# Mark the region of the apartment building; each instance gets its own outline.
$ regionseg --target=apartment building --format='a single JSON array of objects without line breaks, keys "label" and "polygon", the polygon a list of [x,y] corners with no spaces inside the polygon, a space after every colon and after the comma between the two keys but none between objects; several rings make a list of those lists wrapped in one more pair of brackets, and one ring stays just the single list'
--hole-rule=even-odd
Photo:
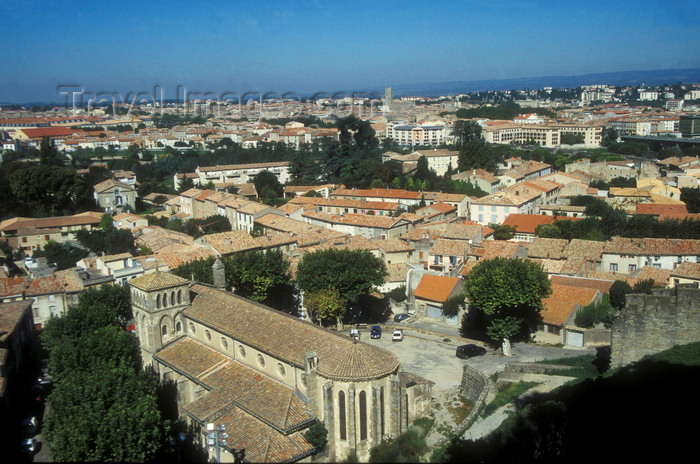
[{"label": "apartment building", "polygon": [[470,210],[470,220],[484,226],[492,223],[497,224],[503,223],[510,214],[536,214],[538,203],[541,200],[542,192],[538,190],[520,185],[517,185],[478,199],[473,199]]},{"label": "apartment building", "polygon": [[602,141],[602,131],[605,123],[599,122],[577,123],[551,123],[535,124],[504,122],[499,122],[485,125],[482,129],[482,136],[486,142],[498,144],[537,144],[544,147],[555,148],[561,146],[561,135],[566,134],[578,135],[584,139],[581,144],[588,148],[599,147]]},{"label": "apartment building", "polygon": [[663,269],[673,270],[683,262],[700,263],[700,240],[680,239],[635,238],[614,237],[606,243],[601,256],[600,271],[629,274],[645,266],[650,266]]},{"label": "apartment building", "polygon": [[255,176],[261,172],[268,171],[276,175],[281,184],[287,183],[291,177],[289,172],[290,162],[285,161],[281,162],[271,162],[229,165],[213,166],[198,166],[195,171],[200,179],[194,183],[200,185],[205,185],[209,182],[218,183],[227,183],[240,184],[252,182]]},{"label": "apartment building", "polygon": [[438,146],[444,144],[449,130],[446,124],[438,123],[408,124],[402,121],[395,121],[387,123],[386,128],[385,137],[395,142],[400,146],[404,147],[423,146]]}]

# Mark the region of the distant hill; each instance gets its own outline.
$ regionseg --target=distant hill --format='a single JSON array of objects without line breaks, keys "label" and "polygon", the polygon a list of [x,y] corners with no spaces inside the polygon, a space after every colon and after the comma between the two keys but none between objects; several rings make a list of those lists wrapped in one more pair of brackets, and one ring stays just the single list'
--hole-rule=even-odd
[{"label": "distant hill", "polygon": [[[691,69],[673,69],[598,73],[573,76],[547,76],[511,79],[462,81],[418,84],[391,84],[394,96],[419,96],[434,97],[445,95],[494,90],[540,89],[548,86],[556,88],[570,88],[585,85],[605,84],[614,86],[655,85],[683,83],[700,83],[700,67]],[[374,90],[383,93],[384,89],[378,89]]]}]

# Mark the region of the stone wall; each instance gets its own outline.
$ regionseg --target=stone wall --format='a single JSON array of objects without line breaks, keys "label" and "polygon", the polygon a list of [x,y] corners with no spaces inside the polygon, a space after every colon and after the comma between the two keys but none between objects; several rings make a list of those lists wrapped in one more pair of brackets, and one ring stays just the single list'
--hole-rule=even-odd
[{"label": "stone wall", "polygon": [[[487,380],[485,376],[475,369],[472,368],[464,364],[462,380],[460,386],[460,394],[464,396],[468,399],[476,403],[485,391],[487,386]],[[475,407],[474,410],[479,409]]]},{"label": "stone wall", "polygon": [[626,305],[612,327],[611,368],[620,367],[639,360],[646,355],[657,353],[676,346],[700,341],[700,289],[680,286],[675,289],[656,289],[652,295],[638,294],[627,295]]}]

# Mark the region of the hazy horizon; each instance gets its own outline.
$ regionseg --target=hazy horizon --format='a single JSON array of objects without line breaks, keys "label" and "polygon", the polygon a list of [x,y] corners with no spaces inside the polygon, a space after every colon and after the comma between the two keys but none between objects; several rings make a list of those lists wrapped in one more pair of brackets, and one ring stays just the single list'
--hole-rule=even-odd
[{"label": "hazy horizon", "polygon": [[107,3],[78,1],[65,4],[34,0],[0,5],[3,28],[0,43],[7,54],[0,76],[0,102],[17,103],[62,101],[58,86],[74,85],[90,93],[152,92],[156,85],[167,90],[166,99],[175,98],[174,89],[179,85],[198,92],[295,92],[299,94],[377,89],[387,86],[418,86],[430,83],[512,80],[552,76],[573,76],[634,71],[700,68],[699,3],[686,1],[669,2],[646,0],[633,3],[592,1],[583,3],[562,0],[553,8],[551,2],[522,0],[415,2],[357,0],[350,5],[338,2],[210,2],[196,5],[185,1]]}]

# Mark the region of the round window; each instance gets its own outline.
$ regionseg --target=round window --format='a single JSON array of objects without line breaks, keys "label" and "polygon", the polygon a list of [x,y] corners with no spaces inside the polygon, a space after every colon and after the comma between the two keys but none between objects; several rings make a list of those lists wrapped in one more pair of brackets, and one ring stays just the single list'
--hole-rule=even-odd
[{"label": "round window", "polygon": [[246,356],[246,351],[243,345],[239,345],[238,348],[239,355],[243,358],[247,357]]},{"label": "round window", "polygon": [[265,360],[262,354],[258,354],[257,357],[257,361],[258,363],[261,367],[265,367]]},{"label": "round window", "polygon": [[278,374],[282,377],[284,377],[286,374],[286,370],[283,364],[279,363],[277,363],[277,368]]}]

